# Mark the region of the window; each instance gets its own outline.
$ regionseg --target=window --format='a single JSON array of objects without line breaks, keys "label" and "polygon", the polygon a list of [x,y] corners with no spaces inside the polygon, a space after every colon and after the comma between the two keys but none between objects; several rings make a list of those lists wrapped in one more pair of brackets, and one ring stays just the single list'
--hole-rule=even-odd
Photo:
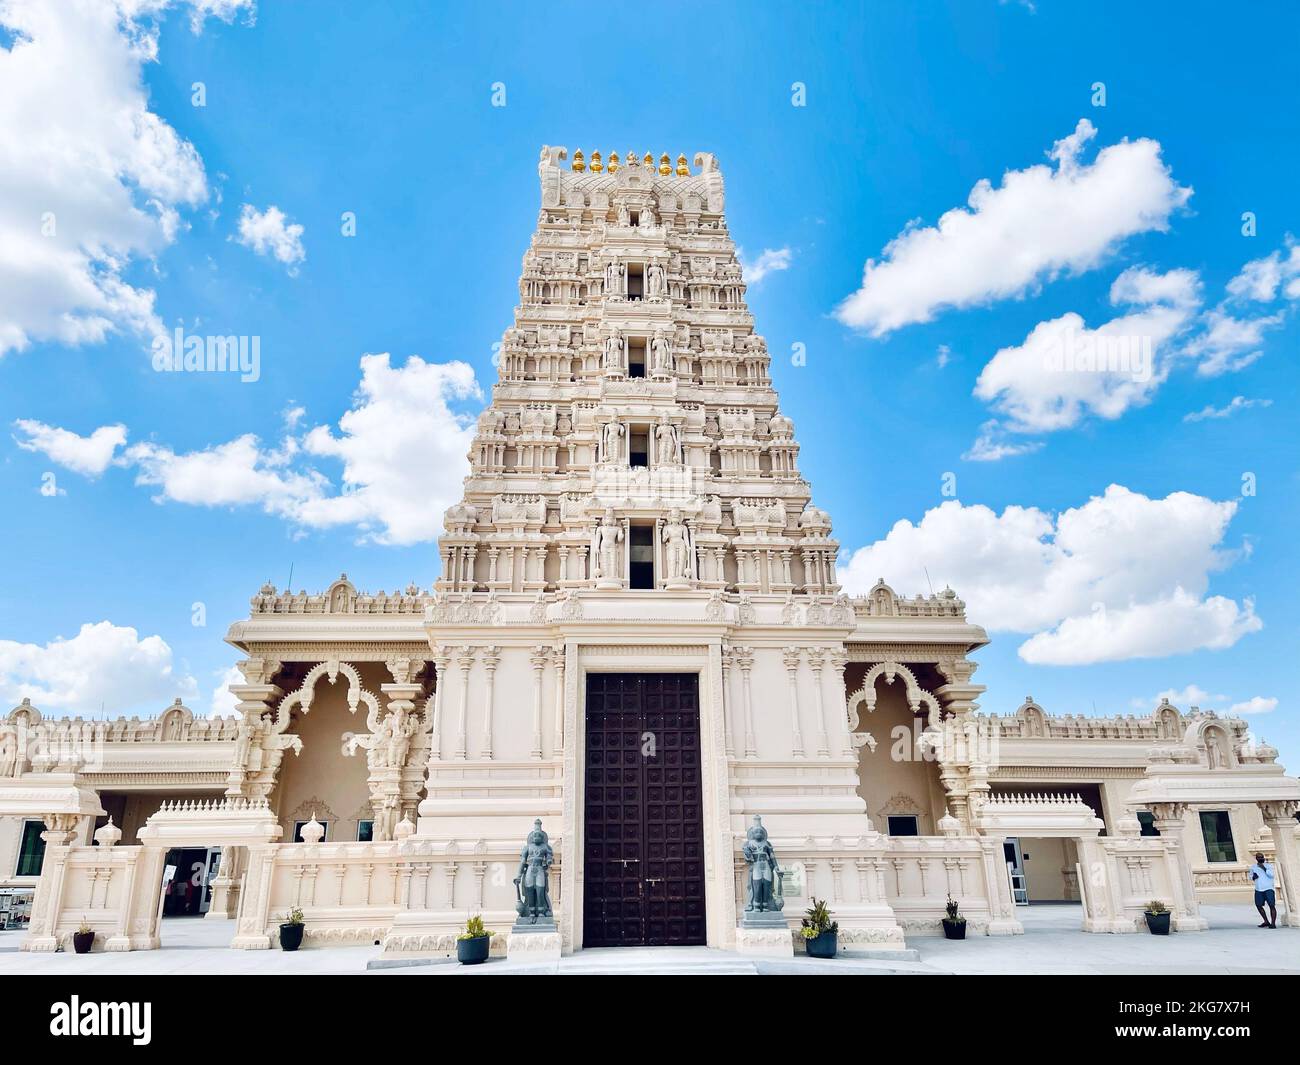
[{"label": "window", "polygon": [[629,213],[629,225],[632,227],[638,227],[640,223],[640,216],[639,212],[634,211]]},{"label": "window", "polygon": [[1153,814],[1146,811],[1140,811],[1136,814],[1141,828],[1140,835],[1153,837],[1161,835],[1159,830],[1155,827]]},{"label": "window", "polygon": [[644,269],[643,264],[628,263],[627,268],[627,300],[641,300],[644,292]]},{"label": "window", "polygon": [[630,589],[651,589],[655,588],[654,575],[654,527],[649,525],[632,525],[629,530],[629,567]]},{"label": "window", "polygon": [[646,374],[646,352],[647,342],[645,338],[628,338],[627,344],[628,358],[628,378],[644,378]]},{"label": "window", "polygon": [[648,430],[639,430],[633,429],[629,435],[629,466],[634,467],[648,467],[648,452],[649,434]]},{"label": "window", "polygon": [[42,821],[29,820],[24,822],[17,866],[15,875],[21,877],[35,877],[40,875],[47,842],[40,836],[44,828]]},{"label": "window", "polygon": [[358,820],[357,837],[357,842],[368,842],[373,841],[373,836],[374,820]]},{"label": "window", "polygon": [[[311,821],[310,820],[295,821],[294,826],[294,830],[292,842],[299,843],[304,842],[302,836],[302,829]],[[329,828],[330,822],[326,821],[317,821],[324,828],[324,833],[321,838],[322,843],[329,839]]]},{"label": "window", "polygon": [[887,820],[888,827],[887,831],[889,836],[919,836],[918,823],[917,815],[888,815]]},{"label": "window", "polygon": [[1237,858],[1232,835],[1230,819],[1228,811],[1200,811],[1200,818],[1207,859],[1211,863],[1235,862]]}]

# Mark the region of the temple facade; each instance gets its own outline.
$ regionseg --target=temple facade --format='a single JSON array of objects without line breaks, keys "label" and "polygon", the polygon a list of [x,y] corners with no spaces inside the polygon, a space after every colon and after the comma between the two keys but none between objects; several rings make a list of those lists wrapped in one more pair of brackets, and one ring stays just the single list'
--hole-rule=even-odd
[{"label": "temple facade", "polygon": [[[1300,924],[1295,833],[1300,787],[1240,722],[1164,704],[1147,717],[1052,717],[1030,699],[1007,716],[980,714],[973,655],[988,639],[953,591],[907,597],[881,581],[864,597],[845,596],[836,581],[837,540],[800,469],[793,423],[780,410],[725,216],[725,181],[714,156],[592,155],[545,147],[539,161],[541,208],[520,278],[520,302],[502,340],[492,402],[479,418],[462,499],[446,511],[433,587],[365,593],[344,575],[318,594],[262,587],[226,639],[240,653],[236,716],[200,719],[178,702],[156,719],[101,722],[46,718],[26,700],[0,723],[0,899],[30,890],[27,949],[52,950],[84,919],[99,931],[102,950],[156,948],[167,911],[231,920],[233,945],[267,949],[283,912],[302,909],[309,941],[379,943],[390,959],[448,956],[469,915],[482,914],[501,951],[689,943],[781,955],[798,947],[797,920],[813,898],[829,900],[845,950],[900,951],[909,936],[936,934],[948,898],[956,899],[975,933],[1017,934],[1019,904],[1078,900],[1085,931],[1134,932],[1149,899],[1166,900],[1178,931],[1203,929],[1199,900],[1250,898],[1246,868],[1257,849],[1276,856],[1288,922]],[[507,935],[517,910],[519,847],[537,818],[550,836],[555,936]],[[776,856],[778,920],[756,918],[744,842],[760,821]]]}]

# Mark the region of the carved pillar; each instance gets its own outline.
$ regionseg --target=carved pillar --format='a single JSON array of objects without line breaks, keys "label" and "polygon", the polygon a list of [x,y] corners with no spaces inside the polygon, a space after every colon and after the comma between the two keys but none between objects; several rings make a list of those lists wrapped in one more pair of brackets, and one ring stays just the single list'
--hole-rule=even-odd
[{"label": "carved pillar", "polygon": [[1193,877],[1182,840],[1183,825],[1187,807],[1186,803],[1153,803],[1150,808],[1155,826],[1160,834],[1166,851],[1173,894],[1173,926],[1175,931],[1204,929],[1208,924],[1199,915],[1199,905],[1196,898]]},{"label": "carved pillar", "polygon": [[815,707],[819,731],[818,742],[818,755],[824,757],[829,756],[829,728],[826,718],[826,711],[824,693],[823,671],[827,653],[822,650],[810,650],[809,661],[814,676]]},{"label": "carved pillar", "polygon": [[460,760],[467,758],[467,724],[469,675],[473,665],[476,649],[466,646],[458,649],[458,664],[461,674],[460,683],[457,734],[455,757]]},{"label": "carved pillar", "polygon": [[435,649],[433,660],[435,675],[435,687],[429,729],[430,741],[429,762],[441,761],[441,738],[443,715],[443,694],[447,681],[447,669],[449,657],[444,649]]},{"label": "carved pillar", "polygon": [[744,723],[745,749],[745,757],[755,757],[757,753],[754,730],[751,675],[753,660],[752,648],[744,647],[735,649],[737,661],[742,673],[742,696]]},{"label": "carved pillar", "polygon": [[494,694],[495,672],[500,659],[499,648],[492,646],[483,649],[483,660],[486,672],[484,706],[484,726],[482,758],[490,761],[493,757],[493,740]]},{"label": "carved pillar", "polygon": [[[281,667],[277,660],[251,658],[237,665],[245,678],[245,684],[230,685],[230,690],[237,700],[236,708],[240,715],[236,745],[227,779],[226,795],[251,797],[250,774],[260,768],[263,754],[259,747],[260,739],[267,732],[262,719],[272,713],[272,706],[286,693],[269,681]],[[265,791],[275,784],[273,773]]]},{"label": "carved pillar", "polygon": [[566,649],[562,644],[553,649],[555,664],[555,694],[553,742],[552,756],[557,757],[561,754],[564,742],[565,677],[566,663]]},{"label": "carved pillar", "polygon": [[800,649],[788,648],[783,651],[783,658],[788,680],[788,696],[790,707],[792,734],[792,752],[795,757],[804,758],[803,743],[800,720],[798,697],[798,671],[801,655]]},{"label": "carved pillar", "polygon": [[530,659],[533,671],[533,711],[531,757],[535,759],[542,759],[542,695],[543,677],[549,654],[549,648],[540,645],[533,648]]},{"label": "carved pillar", "polygon": [[729,646],[724,645],[722,651],[723,722],[725,752],[728,758],[734,757],[734,737],[735,724],[732,718],[734,711],[734,701],[732,689],[732,678],[733,652]]},{"label": "carved pillar", "polygon": [[1297,847],[1296,833],[1297,823],[1294,816],[1297,806],[1295,802],[1263,802],[1258,805],[1265,822],[1272,834],[1274,846],[1274,856],[1279,902],[1285,905],[1286,913],[1283,923],[1290,927],[1300,927],[1300,851]]}]

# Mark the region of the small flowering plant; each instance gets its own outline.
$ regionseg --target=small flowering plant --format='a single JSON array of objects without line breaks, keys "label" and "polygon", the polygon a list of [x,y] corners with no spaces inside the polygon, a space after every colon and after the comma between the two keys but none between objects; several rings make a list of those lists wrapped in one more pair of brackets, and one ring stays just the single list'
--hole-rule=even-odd
[{"label": "small flowering plant", "polygon": [[825,900],[817,900],[814,896],[812,900],[812,905],[806,912],[806,916],[801,919],[801,927],[800,932],[804,939],[812,940],[825,933],[838,934],[838,923],[832,920],[831,915]]}]

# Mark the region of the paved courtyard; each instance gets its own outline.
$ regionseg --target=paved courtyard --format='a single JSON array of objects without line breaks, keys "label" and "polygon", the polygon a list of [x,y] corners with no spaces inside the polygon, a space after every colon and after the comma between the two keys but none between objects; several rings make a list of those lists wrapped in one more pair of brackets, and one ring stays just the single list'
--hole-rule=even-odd
[{"label": "paved courtyard", "polygon": [[[1210,932],[1156,937],[1148,935],[1087,935],[1078,930],[1082,912],[1077,905],[1037,905],[1019,910],[1027,934],[1015,937],[977,937],[961,942],[918,936],[908,942],[920,957],[915,961],[851,960],[842,957],[826,963],[800,956],[784,962],[701,948],[643,948],[585,951],[549,965],[494,960],[479,967],[462,967],[452,962],[371,970],[373,976],[555,974],[763,975],[780,973],[901,975],[1026,973],[1031,974],[1300,974],[1300,929],[1260,930],[1251,906],[1203,906],[1202,911],[1212,925]],[[354,974],[367,972],[367,963],[380,953],[377,946],[308,948],[296,953],[230,950],[226,945],[233,931],[228,922],[175,918],[164,920],[161,951],[108,954],[26,954],[18,949],[25,932],[0,932],[0,976],[56,974]]]}]

